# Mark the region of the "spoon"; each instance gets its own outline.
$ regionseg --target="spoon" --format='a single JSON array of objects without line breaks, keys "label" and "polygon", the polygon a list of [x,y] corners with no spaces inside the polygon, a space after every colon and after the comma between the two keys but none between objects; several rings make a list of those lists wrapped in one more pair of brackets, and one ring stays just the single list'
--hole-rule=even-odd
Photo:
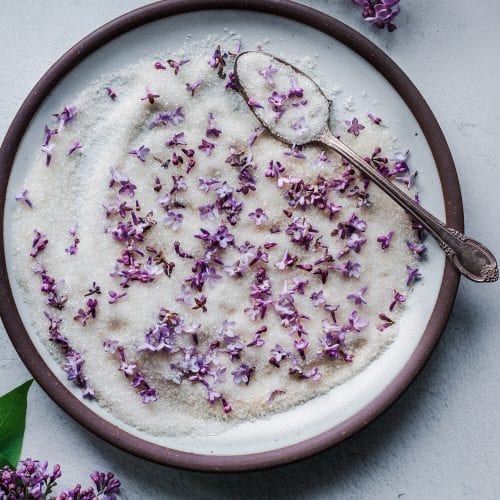
[{"label": "spoon", "polygon": [[[312,143],[318,143],[328,146],[341,155],[403,208],[433,236],[456,269],[469,279],[476,282],[492,282],[498,280],[499,274],[495,257],[485,246],[454,229],[450,228],[407,195],[389,180],[381,175],[357,153],[334,136],[329,127],[330,102],[317,84],[299,69],[284,61],[264,52],[247,51],[239,54],[235,61],[234,73],[237,84],[245,100],[252,111],[266,129],[274,136],[283,142],[294,147]],[[301,89],[307,102],[299,111],[307,117],[297,120],[297,109],[285,109],[286,96],[274,90],[279,87],[278,83],[282,83],[281,88],[290,88],[291,81],[299,99]],[[268,98],[274,92],[273,104],[268,106]],[[292,122],[288,118],[289,114],[296,119]]]}]

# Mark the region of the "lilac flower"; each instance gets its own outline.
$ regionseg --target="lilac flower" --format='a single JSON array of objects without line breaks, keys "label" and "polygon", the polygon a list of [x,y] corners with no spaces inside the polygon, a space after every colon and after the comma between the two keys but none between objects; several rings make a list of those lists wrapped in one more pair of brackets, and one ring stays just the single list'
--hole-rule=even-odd
[{"label": "lilac flower", "polygon": [[80,242],[79,238],[75,238],[74,241],[74,243],[67,248],[65,248],[65,252],[69,254],[69,255],[73,255],[77,254],[78,250],[78,245]]},{"label": "lilac flower", "polygon": [[318,307],[326,303],[326,300],[324,296],[324,291],[322,290],[318,290],[320,291],[314,292],[310,295],[310,298],[314,306],[314,307]]},{"label": "lilac flower", "polygon": [[67,126],[71,124],[79,110],[76,106],[65,106],[62,112],[57,114],[52,115],[58,120],[59,128],[59,132],[63,126]]},{"label": "lilac flower", "polygon": [[[363,8],[362,16],[366,21],[371,23],[378,28],[382,29],[386,27],[390,33],[395,30],[396,26],[390,21],[399,14],[399,7],[393,11],[392,8],[398,4],[400,0],[352,0],[353,3]],[[375,8],[378,5],[381,10],[389,8],[388,11],[382,12],[379,18],[376,14]],[[387,19],[382,19],[383,17],[387,17]]]},{"label": "lilac flower", "polygon": [[387,26],[388,31],[392,31],[396,29],[396,27],[391,21],[399,14],[400,10],[398,4],[400,0],[378,0],[378,3],[373,6],[373,15],[364,16],[366,21],[371,23],[375,26],[382,29]]},{"label": "lilac flower", "polygon": [[[209,113],[208,122],[209,123],[208,127],[206,131],[206,136],[209,137],[219,137],[219,135],[223,132],[218,128],[216,127],[214,118],[213,113]],[[204,152],[207,154],[205,150]],[[208,155],[210,154],[209,152]]]},{"label": "lilac flower", "polygon": [[193,97],[195,92],[201,85],[204,81],[203,79],[199,79],[194,82],[190,83],[186,83],[186,90],[191,93],[192,98]]},{"label": "lilac flower", "polygon": [[268,101],[271,105],[274,110],[276,111],[281,109],[284,103],[287,99],[287,97],[285,94],[281,94],[278,92],[274,91],[268,99]]},{"label": "lilac flower", "polygon": [[238,91],[238,87],[236,79],[236,76],[234,72],[229,72],[227,76],[227,79],[224,86],[225,90],[230,89],[237,91]]},{"label": "lilac flower", "polygon": [[360,237],[358,233],[354,233],[347,242],[346,245],[348,248],[353,250],[357,253],[360,253],[362,245],[366,243],[367,241],[368,240],[364,237]]},{"label": "lilac flower", "polygon": [[82,145],[80,141],[78,140],[76,140],[68,151],[67,156],[69,156],[75,152],[77,150],[82,148]]},{"label": "lilac flower", "polygon": [[238,384],[243,383],[247,385],[249,384],[251,374],[255,371],[255,368],[249,366],[245,364],[241,364],[239,368],[230,373],[233,375],[233,383]]},{"label": "lilac flower", "polygon": [[416,177],[418,173],[416,170],[414,173],[406,176],[396,176],[395,179],[399,182],[404,183],[406,184],[408,189],[411,189],[415,182]]},{"label": "lilac flower", "polygon": [[183,221],[183,217],[182,213],[170,211],[168,211],[166,216],[163,220],[164,224],[171,227],[171,229],[175,231],[179,228]]},{"label": "lilac flower", "polygon": [[115,91],[111,88],[109,87],[105,87],[107,94],[113,101],[116,99],[117,95]]},{"label": "lilac flower", "polygon": [[342,205],[337,205],[332,201],[328,201],[326,205],[327,210],[328,208],[329,216],[330,221],[336,214],[342,210]]},{"label": "lilac flower", "polygon": [[259,226],[268,220],[268,216],[265,213],[262,208],[258,208],[253,212],[249,213],[249,217],[254,221],[257,226]]},{"label": "lilac flower", "polygon": [[155,62],[154,67],[155,69],[160,70],[166,70],[166,68],[160,61],[156,61],[158,62]]},{"label": "lilac flower", "polygon": [[361,124],[359,122],[357,118],[353,118],[352,121],[350,121],[346,120],[345,124],[347,124],[349,128],[347,130],[348,133],[352,133],[355,137],[359,137],[360,131],[364,129],[365,127]]},{"label": "lilac flower", "polygon": [[385,323],[379,324],[378,324],[376,328],[381,332],[383,331],[394,324],[393,320],[383,313],[379,314],[379,319],[380,319]]},{"label": "lilac flower", "polygon": [[147,87],[146,88],[144,97],[141,97],[141,101],[149,101],[149,104],[153,104],[155,103],[155,99],[156,99],[161,96],[155,92],[154,92]]},{"label": "lilac flower", "polygon": [[361,266],[359,263],[354,263],[349,260],[344,263],[340,265],[334,264],[331,267],[331,268],[341,272],[342,276],[350,278],[351,277],[359,278],[360,274]]},{"label": "lilac flower", "polygon": [[224,59],[225,53],[224,55],[221,51],[220,46],[219,44],[214,51],[209,61],[208,62],[209,66],[215,69],[215,68],[219,67],[219,71],[220,69],[221,71],[226,64]]},{"label": "lilac flower", "polygon": [[66,355],[66,363],[62,365],[62,369],[67,373],[67,379],[70,381],[75,381],[82,377],[82,367],[85,362],[80,353],[71,351]]},{"label": "lilac flower", "polygon": [[364,286],[359,290],[346,296],[348,300],[353,300],[356,305],[366,304],[367,302],[363,296],[363,295],[366,291],[368,287]]},{"label": "lilac flower", "polygon": [[104,351],[108,353],[113,354],[115,353],[119,345],[119,343],[117,340],[113,340],[108,338],[104,340],[103,345]]},{"label": "lilac flower", "polygon": [[271,160],[268,165],[265,172],[265,176],[268,177],[278,177],[278,179],[285,170],[285,167],[278,161]]},{"label": "lilac flower", "polygon": [[418,260],[422,260],[427,248],[426,247],[424,243],[414,243],[409,240],[406,241],[408,247],[413,254],[415,255]]},{"label": "lilac flower", "polygon": [[303,88],[299,87],[298,86],[295,78],[291,77],[293,78],[290,78],[291,83],[291,87],[288,93],[288,98],[303,98],[303,94],[304,92]]},{"label": "lilac flower", "polygon": [[301,135],[309,130],[309,127],[305,125],[305,117],[300,117],[300,118],[293,123],[292,123],[291,127],[296,131],[298,135]]},{"label": "lilac flower", "polygon": [[215,205],[213,204],[207,204],[198,207],[200,218],[202,220],[215,220],[216,216],[215,211],[214,213]]},{"label": "lilac flower", "polygon": [[359,315],[356,310],[353,310],[351,314],[348,319],[349,323],[349,329],[359,332],[368,325],[369,322],[360,318]]},{"label": "lilac flower", "polygon": [[179,60],[181,61],[176,61],[172,59],[168,59],[167,62],[170,67],[174,69],[174,74],[176,75],[178,74],[181,67],[189,62],[189,60],[185,59]]},{"label": "lilac flower", "polygon": [[198,188],[204,191],[205,193],[209,192],[210,189],[212,185],[218,184],[221,182],[215,179],[211,179],[199,178],[198,181],[199,183]]},{"label": "lilac flower", "polygon": [[391,171],[391,175],[399,173],[405,173],[409,171],[409,167],[408,166],[407,161],[409,154],[409,149],[405,153],[399,152],[395,153],[391,159],[395,162],[393,166],[393,170]]},{"label": "lilac flower", "polygon": [[181,176],[172,176],[173,184],[173,185],[170,191],[170,194],[174,194],[175,192],[188,190],[187,189],[187,185],[184,176],[180,175]]},{"label": "lilac flower", "polygon": [[274,76],[278,71],[278,69],[270,64],[268,67],[263,69],[259,70],[259,74],[266,80],[269,85],[274,86],[274,82],[273,78]]},{"label": "lilac flower", "polygon": [[41,147],[41,151],[46,154],[46,166],[49,166],[52,158],[52,154],[54,149],[55,149],[55,144],[51,143],[52,144],[42,145]]},{"label": "lilac flower", "polygon": [[44,131],[44,140],[43,145],[45,146],[49,144],[54,136],[58,134],[58,130],[56,129],[51,129],[46,125],[45,124]]},{"label": "lilac flower", "polygon": [[135,193],[135,189],[137,189],[137,186],[136,186],[128,180],[126,181],[120,181],[121,187],[119,190],[119,194],[127,194],[132,198],[133,198]]},{"label": "lilac flower", "polygon": [[349,219],[345,221],[338,223],[336,232],[341,239],[345,239],[351,237],[354,233],[364,232],[366,229],[366,222],[358,217],[355,213],[352,213]]},{"label": "lilac flower", "polygon": [[28,207],[32,209],[33,205],[32,201],[28,198],[28,190],[27,190],[23,188],[23,189],[19,194],[15,195],[15,200],[21,203],[25,203]]},{"label": "lilac flower", "polygon": [[150,151],[151,150],[143,145],[141,145],[138,149],[130,150],[128,154],[135,155],[140,161],[145,162],[148,155]]},{"label": "lilac flower", "polygon": [[227,248],[228,245],[233,243],[234,241],[234,235],[230,234],[226,226],[224,225],[220,225],[216,232],[214,233],[213,238],[221,248]]},{"label": "lilac flower", "polygon": [[285,250],[284,254],[280,262],[276,263],[275,267],[280,270],[284,270],[286,267],[290,267],[291,266],[297,261],[298,257],[296,256],[291,255],[288,250]]},{"label": "lilac flower", "polygon": [[30,254],[31,257],[37,257],[41,251],[42,252],[45,249],[49,241],[42,233],[35,229],[34,228],[35,236],[32,242],[32,250]]},{"label": "lilac flower", "polygon": [[90,474],[90,478],[94,483],[97,491],[97,495],[100,499],[100,495],[102,495],[103,500],[116,500],[116,494],[118,494],[120,490],[121,484],[119,480],[115,478],[113,473],[109,472],[106,474],[102,472],[95,471]]},{"label": "lilac flower", "polygon": [[298,159],[305,159],[306,157],[302,152],[302,146],[298,146],[294,144],[293,144],[290,149],[284,151],[284,156],[292,157]]},{"label": "lilac flower", "polygon": [[232,194],[234,190],[233,189],[225,180],[221,185],[217,187],[215,191],[217,192],[219,199],[223,199],[227,197]]},{"label": "lilac flower", "polygon": [[216,145],[204,139],[201,139],[201,143],[198,147],[198,149],[208,156],[210,156],[212,152]]},{"label": "lilac flower", "polygon": [[108,303],[112,304],[116,303],[119,299],[125,297],[127,294],[127,292],[123,292],[119,293],[115,291],[111,290],[109,292],[108,290],[109,299]]},{"label": "lilac flower", "polygon": [[387,235],[382,235],[378,237],[377,238],[377,242],[380,242],[381,244],[381,248],[385,250],[386,249],[389,247],[391,239],[392,239],[394,232],[392,229]]},{"label": "lilac flower", "polygon": [[379,125],[381,124],[382,120],[379,116],[375,116],[374,114],[370,113],[367,114],[367,115],[374,124]]},{"label": "lilac flower", "polygon": [[255,99],[251,97],[247,100],[247,105],[251,108],[263,108],[263,105],[261,104]]},{"label": "lilac flower", "polygon": [[121,171],[118,170],[118,168],[111,167],[110,169],[111,179],[109,183],[109,188],[113,187],[115,183],[120,183],[123,181],[127,181],[128,177],[124,175]]},{"label": "lilac flower", "polygon": [[406,300],[406,296],[405,296],[394,289],[392,293],[393,299],[389,306],[389,311],[392,311],[397,304],[400,303],[404,303]]},{"label": "lilac flower", "polygon": [[290,354],[289,352],[285,350],[278,344],[277,343],[273,349],[271,349],[271,357],[269,360],[270,363],[278,368],[280,367],[280,363],[283,359],[287,358]]},{"label": "lilac flower", "polygon": [[173,124],[171,125],[177,126],[183,122],[185,118],[182,112],[182,107],[178,106],[173,110],[169,112],[159,113],[149,124],[150,127],[164,126],[168,124]]},{"label": "lilac flower", "polygon": [[48,275],[44,267],[39,265],[33,268],[33,270],[35,273],[40,275],[42,282],[40,290],[43,293],[47,294],[47,304],[58,309],[63,309],[68,299],[67,296],[59,293],[59,287],[63,282],[56,283],[56,280]]},{"label": "lilac flower", "polygon": [[176,133],[168,140],[165,143],[166,146],[182,145],[186,145],[185,136],[184,137],[184,132],[179,132],[181,133]]},{"label": "lilac flower", "polygon": [[409,266],[406,266],[406,270],[408,274],[406,285],[409,286],[413,285],[417,280],[421,278],[421,273],[420,273],[418,268]]},{"label": "lilac flower", "polygon": [[302,379],[306,379],[311,380],[316,382],[318,381],[322,378],[322,374],[320,372],[318,367],[314,367],[306,372],[304,372],[300,373],[300,378]]}]

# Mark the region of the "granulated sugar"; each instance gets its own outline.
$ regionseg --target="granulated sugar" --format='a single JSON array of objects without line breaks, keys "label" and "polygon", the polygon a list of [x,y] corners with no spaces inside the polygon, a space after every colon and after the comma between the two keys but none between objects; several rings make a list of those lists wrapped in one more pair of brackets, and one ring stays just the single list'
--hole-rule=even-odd
[{"label": "granulated sugar", "polygon": [[[59,133],[49,139],[54,148],[47,168],[45,152],[34,158],[25,183],[33,208],[20,204],[15,216],[15,271],[32,314],[32,326],[62,364],[78,359],[49,338],[46,310],[57,330],[85,361],[65,368],[69,375],[95,392],[96,402],[127,423],[156,435],[211,434],[243,420],[253,419],[297,405],[357,375],[388,346],[398,332],[397,316],[404,305],[399,302],[389,311],[394,289],[408,295],[406,266],[415,262],[405,240],[415,240],[409,217],[375,186],[369,186],[334,153],[313,147],[289,148],[261,130],[258,122],[230,81],[234,54],[193,52],[188,63],[156,61],[138,63],[102,78],[71,102],[79,111],[66,110]],[[359,152],[371,158],[375,146],[383,148],[380,156],[393,154],[393,142],[381,127],[360,116],[364,127],[356,138],[343,123],[336,132]],[[40,292],[41,273],[60,281],[55,291],[68,297],[57,309],[57,298]],[[31,257],[33,227],[46,236],[48,244],[39,244]],[[377,238],[394,231],[389,247],[383,250]],[[346,298],[367,286],[362,298]],[[152,337],[145,344],[145,334],[153,325]],[[82,146],[68,155],[77,140]],[[127,361],[119,360],[122,347]],[[396,324],[380,317],[387,314]]]}]

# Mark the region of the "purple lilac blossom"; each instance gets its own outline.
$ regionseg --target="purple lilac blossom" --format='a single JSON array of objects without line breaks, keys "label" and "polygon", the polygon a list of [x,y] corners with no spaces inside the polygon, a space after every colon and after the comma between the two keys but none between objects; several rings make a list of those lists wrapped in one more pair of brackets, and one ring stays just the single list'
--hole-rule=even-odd
[{"label": "purple lilac blossom", "polygon": [[386,249],[390,246],[390,242],[393,236],[395,230],[391,230],[387,235],[382,235],[378,237],[377,238],[377,242],[381,242],[381,247],[384,251]]},{"label": "purple lilac blossom", "polygon": [[420,279],[422,275],[421,274],[418,268],[409,266],[406,266],[406,271],[408,275],[407,279],[406,284],[408,287],[413,285],[416,281]]},{"label": "purple lilac blossom", "polygon": [[181,67],[182,66],[188,63],[190,61],[187,59],[181,59],[180,61],[176,61],[172,59],[168,59],[167,62],[170,67],[174,69],[174,74],[176,75],[178,74]]},{"label": "purple lilac blossom", "polygon": [[141,162],[145,162],[148,155],[150,151],[151,150],[143,145],[141,145],[138,149],[130,150],[128,154],[135,155]]},{"label": "purple lilac blossom", "polygon": [[268,216],[265,213],[262,208],[256,208],[254,212],[249,213],[249,217],[254,221],[257,226],[261,225],[268,220]]},{"label": "purple lilac blossom", "polygon": [[32,201],[28,198],[28,190],[24,188],[23,189],[19,194],[15,195],[15,200],[21,203],[25,203],[28,207],[32,209],[34,205],[33,205]]},{"label": "purple lilac blossom", "polygon": [[82,148],[82,145],[80,141],[78,140],[76,140],[68,151],[67,156],[69,156],[75,152],[77,150]]},{"label": "purple lilac blossom", "polygon": [[352,133],[355,137],[359,137],[360,131],[364,129],[365,127],[360,123],[356,117],[355,117],[350,121],[346,120],[346,125],[348,125],[347,133]]}]

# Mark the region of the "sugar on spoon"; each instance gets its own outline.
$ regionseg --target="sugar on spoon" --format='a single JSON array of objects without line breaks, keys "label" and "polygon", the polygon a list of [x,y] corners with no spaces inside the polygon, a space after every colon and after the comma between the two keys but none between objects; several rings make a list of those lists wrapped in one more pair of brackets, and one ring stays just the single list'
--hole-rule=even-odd
[{"label": "sugar on spoon", "polygon": [[[245,100],[255,115],[270,133],[281,141],[294,147],[312,143],[319,143],[330,147],[348,161],[387,194],[427,230],[436,240],[454,266],[465,276],[475,282],[490,282],[498,280],[499,274],[495,258],[489,250],[480,243],[447,226],[417,203],[390,181],[381,175],[357,153],[334,136],[329,127],[330,102],[317,84],[303,72],[285,61],[263,52],[246,51],[236,57],[234,72],[237,84]],[[288,89],[287,94],[277,92],[279,88]],[[295,99],[288,99],[289,95]]]}]

